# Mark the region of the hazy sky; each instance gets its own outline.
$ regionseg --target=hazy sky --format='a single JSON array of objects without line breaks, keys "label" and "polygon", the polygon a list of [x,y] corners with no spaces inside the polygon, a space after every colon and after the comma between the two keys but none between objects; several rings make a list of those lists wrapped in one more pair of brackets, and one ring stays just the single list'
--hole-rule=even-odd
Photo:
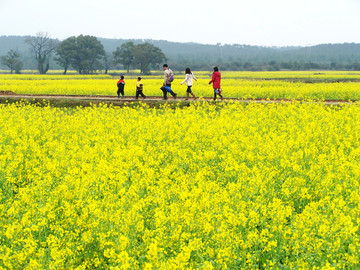
[{"label": "hazy sky", "polygon": [[218,43],[227,44],[244,44],[274,46],[297,45],[314,45],[322,43],[334,43],[355,42],[360,43],[360,0],[209,0],[169,0],[165,1],[155,0],[140,1],[136,0],[121,1],[111,0],[64,0],[60,1],[46,0],[0,0],[0,35],[34,35],[38,32],[48,32],[54,38],[64,39],[70,36],[84,34],[110,38],[138,38],[214,44]]}]

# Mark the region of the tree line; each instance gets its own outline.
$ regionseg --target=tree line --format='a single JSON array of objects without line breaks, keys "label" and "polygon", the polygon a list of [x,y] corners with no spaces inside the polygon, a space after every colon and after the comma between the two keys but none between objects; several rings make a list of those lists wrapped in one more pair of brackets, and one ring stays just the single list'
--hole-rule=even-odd
[{"label": "tree line", "polygon": [[[0,62],[11,70],[17,73],[23,68],[28,69],[38,69],[45,73],[48,68],[57,69],[63,68],[65,74],[68,69],[76,70],[80,73],[85,74],[92,73],[99,70],[107,72],[111,69],[114,70],[123,68],[127,70],[137,68],[147,75],[150,69],[158,69],[159,65],[154,63],[158,58],[162,58],[175,70],[184,70],[187,66],[194,70],[211,70],[213,66],[218,66],[223,70],[269,71],[285,70],[360,70],[360,44],[353,43],[335,44],[324,44],[308,47],[266,47],[235,44],[231,45],[225,44],[218,44],[214,45],[193,43],[182,43],[157,40],[134,40],[97,38],[83,35],[75,37],[71,37],[61,42],[49,37],[49,43],[55,46],[55,50],[51,51],[49,59],[36,53],[36,46],[30,46],[30,40],[38,37],[29,37],[0,36],[0,55],[4,55]],[[102,47],[103,51],[95,55],[92,50],[100,51]],[[33,48],[30,55],[29,47]],[[98,46],[99,50],[92,48]]]},{"label": "tree line", "polygon": [[[26,42],[30,47],[33,56],[36,61],[38,70],[40,74],[46,74],[50,67],[50,61],[53,55],[57,64],[65,69],[63,73],[65,75],[70,67],[75,70],[80,74],[90,74],[100,70],[104,69],[106,74],[111,67],[121,64],[129,71],[131,66],[138,67],[143,74],[150,74],[150,70],[167,59],[161,49],[149,43],[144,43],[135,45],[132,41],[123,44],[119,47],[110,55],[106,53],[103,45],[96,37],[87,35],[72,36],[60,42],[50,38],[49,33],[38,33],[36,36],[27,38]],[[19,53],[11,49],[6,55],[1,57],[1,63],[9,68],[11,72],[20,73],[23,65]]]}]

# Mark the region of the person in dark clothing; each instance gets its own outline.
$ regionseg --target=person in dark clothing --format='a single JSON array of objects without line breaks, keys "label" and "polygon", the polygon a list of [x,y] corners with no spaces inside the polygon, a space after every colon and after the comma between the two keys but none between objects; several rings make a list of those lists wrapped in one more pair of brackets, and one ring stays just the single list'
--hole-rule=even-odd
[{"label": "person in dark clothing", "polygon": [[143,78],[139,77],[138,76],[138,80],[136,86],[136,98],[137,100],[140,94],[145,100],[146,97],[143,93],[143,84],[141,83],[141,79]]},{"label": "person in dark clothing", "polygon": [[119,81],[117,83],[118,90],[117,92],[118,98],[120,98],[120,94],[121,94],[123,98],[124,96],[124,86],[125,88],[124,76],[121,76]]}]

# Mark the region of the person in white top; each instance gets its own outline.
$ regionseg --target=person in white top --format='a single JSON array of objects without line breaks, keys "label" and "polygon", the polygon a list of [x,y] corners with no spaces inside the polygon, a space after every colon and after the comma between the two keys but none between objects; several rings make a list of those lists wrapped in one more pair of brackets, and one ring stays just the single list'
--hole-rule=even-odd
[{"label": "person in white top", "polygon": [[189,98],[189,94],[191,94],[195,100],[196,98],[194,94],[191,89],[191,88],[193,85],[193,80],[194,78],[196,82],[197,80],[197,79],[191,71],[190,68],[186,68],[185,73],[186,75],[184,81],[180,84],[182,85],[185,81],[188,87],[187,90],[187,95],[186,100]]}]

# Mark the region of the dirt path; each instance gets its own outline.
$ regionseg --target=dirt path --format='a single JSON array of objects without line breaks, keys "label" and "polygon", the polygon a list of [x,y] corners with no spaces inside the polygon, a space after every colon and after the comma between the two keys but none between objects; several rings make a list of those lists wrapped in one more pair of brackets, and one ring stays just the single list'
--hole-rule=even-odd
[{"label": "dirt path", "polygon": [[[6,92],[0,92],[0,99],[17,99],[56,100],[73,100],[86,101],[118,103],[133,102],[141,101],[142,102],[153,102],[160,101],[164,102],[163,98],[159,96],[148,96],[144,99],[140,98],[137,101],[134,96],[127,96],[123,98],[117,98],[117,96],[88,95],[51,95],[43,94],[39,95],[33,94],[16,94],[8,91]],[[284,99],[250,99],[228,98],[224,98],[222,101],[227,102],[231,100],[236,102],[247,103],[263,103],[267,104],[272,103],[290,103],[294,102],[294,100]],[[323,101],[320,101],[328,105],[355,104],[359,104],[358,101],[332,100],[327,100]],[[173,97],[169,97],[166,102],[187,101],[192,102],[193,101],[199,101],[199,99],[194,100],[189,98],[188,100],[184,97],[179,97],[175,99]],[[317,101],[309,101],[295,100],[302,103],[317,103]],[[209,97],[205,97],[200,99],[201,100],[211,101],[213,99]],[[221,101],[220,99],[217,99],[217,101]]]}]

